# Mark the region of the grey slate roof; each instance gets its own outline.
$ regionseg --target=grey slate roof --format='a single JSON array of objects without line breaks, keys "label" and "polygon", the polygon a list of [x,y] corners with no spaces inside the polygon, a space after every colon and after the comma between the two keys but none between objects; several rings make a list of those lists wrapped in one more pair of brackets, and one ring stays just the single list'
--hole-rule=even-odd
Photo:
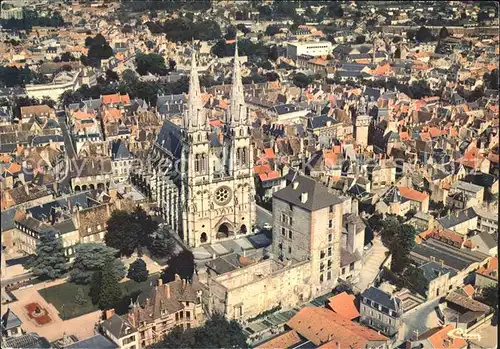
[{"label": "grey slate roof", "polygon": [[88,349],[92,348],[107,349],[116,349],[120,347],[107,338],[99,334],[92,337],[80,341],[72,344],[65,348],[71,348]]},{"label": "grey slate roof", "polygon": [[468,209],[456,212],[454,212],[447,216],[438,219],[439,224],[444,228],[447,229],[451,229],[451,228],[471,219],[472,219],[477,216],[477,215],[473,208],[468,208]]},{"label": "grey slate roof", "polygon": [[156,145],[165,150],[166,150],[177,159],[180,159],[181,155],[182,147],[182,141],[181,129],[170,121],[166,119],[159,133],[156,141]]},{"label": "grey slate roof", "polygon": [[131,153],[129,151],[125,145],[121,140],[118,140],[112,143],[112,152],[113,160],[128,159],[132,157]]},{"label": "grey slate roof", "polygon": [[379,289],[374,287],[370,287],[361,294],[361,297],[366,298],[382,306],[395,312],[399,311],[401,307],[401,303],[400,299],[393,297],[389,294]]},{"label": "grey slate roof", "polygon": [[21,336],[15,337],[10,337],[5,340],[6,344],[8,348],[21,348],[25,349],[30,348],[28,349],[51,348],[49,341],[45,337],[41,337],[35,333],[30,333]]},{"label": "grey slate roof", "polygon": [[308,127],[312,129],[315,129],[325,127],[328,125],[328,122],[332,123],[330,124],[339,123],[331,117],[327,115],[319,115],[321,116],[316,116],[308,119]]},{"label": "grey slate roof", "polygon": [[1,320],[2,330],[7,330],[18,327],[22,325],[22,322],[16,314],[9,308],[2,317]]},{"label": "grey slate roof", "polygon": [[[124,335],[128,335],[137,330],[131,325],[129,321],[115,314],[112,317],[102,322],[102,326],[117,338],[123,337]],[[127,331],[128,328],[131,331]]]},{"label": "grey slate roof", "polygon": [[[282,189],[274,193],[273,196],[279,199],[292,204],[308,211],[314,211],[343,202],[341,198],[335,195],[331,194],[325,186],[309,177],[297,175],[293,182]],[[303,202],[301,200],[301,193],[307,193],[307,201]],[[294,183],[298,183],[297,189],[294,189]]]},{"label": "grey slate roof", "polygon": [[16,209],[14,208],[9,208],[11,209],[3,210],[1,212],[1,232],[7,231],[15,228],[14,219],[16,211]]},{"label": "grey slate roof", "polygon": [[431,257],[438,261],[442,260],[445,266],[460,271],[468,267],[472,264],[486,260],[489,256],[483,253],[476,251],[469,251],[462,249],[455,248],[445,243],[432,238],[431,238],[426,241],[415,246],[411,252],[410,255],[412,259],[422,263],[429,261]]},{"label": "grey slate roof", "polygon": [[423,270],[422,271],[424,276],[428,282],[430,282],[440,276],[449,273],[451,278],[452,277],[457,275],[457,274],[455,270],[442,266],[434,261],[430,261],[419,266],[419,269]]}]

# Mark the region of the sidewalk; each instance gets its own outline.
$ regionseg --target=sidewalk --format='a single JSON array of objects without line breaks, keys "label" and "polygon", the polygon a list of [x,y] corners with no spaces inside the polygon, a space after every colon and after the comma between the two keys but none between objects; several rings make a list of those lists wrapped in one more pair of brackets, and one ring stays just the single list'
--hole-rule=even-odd
[{"label": "sidewalk", "polygon": [[[98,311],[65,321],[60,318],[57,309],[51,304],[46,302],[44,298],[38,293],[38,290],[60,284],[66,282],[65,278],[51,282],[41,283],[25,289],[16,290],[12,292],[19,300],[6,306],[10,308],[20,319],[23,322],[22,327],[26,333],[35,332],[51,341],[61,338],[64,334],[69,335],[75,335],[79,340],[88,338],[94,335],[94,327],[102,313]],[[30,319],[24,307],[26,305],[34,302],[38,303],[42,307],[46,309],[52,320],[48,325],[39,326]]]}]

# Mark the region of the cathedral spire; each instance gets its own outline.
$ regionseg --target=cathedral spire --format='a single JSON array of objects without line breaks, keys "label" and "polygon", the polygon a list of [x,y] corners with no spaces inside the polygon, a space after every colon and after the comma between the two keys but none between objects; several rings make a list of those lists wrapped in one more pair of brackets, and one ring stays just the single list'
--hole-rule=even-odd
[{"label": "cathedral spire", "polygon": [[188,130],[192,130],[198,127],[205,125],[205,120],[202,100],[197,67],[196,62],[195,50],[193,41],[192,49],[191,64],[190,79],[188,97],[187,109],[184,114],[183,121],[183,127]]},{"label": "cathedral spire", "polygon": [[237,37],[236,37],[234,61],[234,67],[232,79],[232,86],[230,100],[230,121],[232,125],[235,125],[246,121],[245,118],[246,108],[245,110],[244,94],[241,73],[241,69],[240,62],[238,54],[238,46]]}]

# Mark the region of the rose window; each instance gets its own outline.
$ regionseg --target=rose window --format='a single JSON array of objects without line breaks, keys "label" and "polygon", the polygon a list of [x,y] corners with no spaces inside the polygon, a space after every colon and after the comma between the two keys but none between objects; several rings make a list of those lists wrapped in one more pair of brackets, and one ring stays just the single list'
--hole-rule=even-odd
[{"label": "rose window", "polygon": [[215,193],[215,200],[217,204],[222,205],[223,205],[229,202],[231,198],[231,191],[229,187],[221,187],[217,189]]}]

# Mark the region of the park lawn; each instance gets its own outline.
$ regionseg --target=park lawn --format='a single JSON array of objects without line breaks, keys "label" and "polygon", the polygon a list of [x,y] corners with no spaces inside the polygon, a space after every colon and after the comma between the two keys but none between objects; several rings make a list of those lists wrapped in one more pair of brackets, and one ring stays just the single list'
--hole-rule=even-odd
[{"label": "park lawn", "polygon": [[[61,319],[66,320],[90,313],[99,309],[97,305],[92,304],[91,299],[88,295],[90,289],[90,285],[80,285],[68,282],[51,287],[40,289],[38,292],[47,302],[52,304],[58,311]],[[156,280],[160,277],[158,273],[149,276],[148,280],[140,283],[130,280],[120,283],[122,290],[122,298],[115,306],[115,312],[120,315],[127,313],[131,298],[135,300],[138,295],[143,291],[150,289],[156,284]],[[80,287],[86,296],[86,302],[80,305],[75,302],[76,293]]]}]

